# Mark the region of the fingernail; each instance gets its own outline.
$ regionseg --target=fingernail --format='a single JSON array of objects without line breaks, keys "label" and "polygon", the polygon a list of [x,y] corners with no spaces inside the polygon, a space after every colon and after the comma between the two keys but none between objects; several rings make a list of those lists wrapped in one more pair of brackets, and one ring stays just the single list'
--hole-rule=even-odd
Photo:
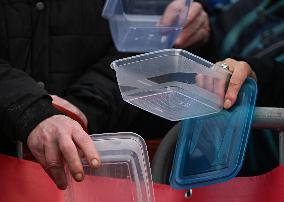
[{"label": "fingernail", "polygon": [[226,99],[224,103],[224,108],[228,109],[229,108],[230,108],[232,103],[231,100],[227,99]]},{"label": "fingernail", "polygon": [[99,161],[97,159],[93,159],[91,162],[92,166],[96,168],[99,166]]},{"label": "fingernail", "polygon": [[77,181],[81,181],[83,177],[82,173],[77,173],[75,174],[75,178]]},{"label": "fingernail", "polygon": [[64,190],[68,187],[67,186],[66,184],[57,184],[58,189]]},{"label": "fingernail", "polygon": [[65,190],[67,187],[67,185],[65,184],[57,184],[57,187],[62,190]]}]

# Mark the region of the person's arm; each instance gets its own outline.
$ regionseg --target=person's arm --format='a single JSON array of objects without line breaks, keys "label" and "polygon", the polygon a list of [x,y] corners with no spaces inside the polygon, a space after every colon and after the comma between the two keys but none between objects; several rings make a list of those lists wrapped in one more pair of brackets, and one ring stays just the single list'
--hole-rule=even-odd
[{"label": "person's arm", "polygon": [[37,83],[24,72],[11,67],[6,61],[0,60],[0,90],[1,94],[0,99],[0,110],[1,114],[0,119],[0,134],[5,135],[9,135],[9,139],[13,141],[22,140],[20,141],[26,142],[28,136],[32,130],[34,128],[42,121],[47,118],[60,113],[51,106],[52,99],[48,95],[46,91],[39,87]]},{"label": "person's arm", "polygon": [[68,88],[63,98],[67,100],[77,107],[86,115],[88,122],[88,128],[91,133],[96,133],[101,132],[106,130],[110,131],[118,122],[120,114],[122,110],[124,102],[122,99],[117,82],[115,74],[115,71],[111,69],[110,64],[114,60],[130,56],[130,54],[122,53],[117,52],[113,47],[108,53],[101,61],[91,66],[85,74],[79,78],[75,84]]},{"label": "person's arm", "polygon": [[36,159],[41,165],[60,189],[65,189],[67,185],[64,162],[66,162],[71,173],[75,180],[79,181],[83,180],[84,176],[83,167],[80,159],[78,150],[81,150],[83,154],[86,158],[90,166],[94,168],[98,167],[100,163],[100,159],[92,140],[77,122],[63,115],[52,107],[52,98],[30,77],[26,73],[11,67],[9,64],[1,60],[0,63],[0,127],[0,135],[6,135],[10,140],[15,141],[20,140],[27,143],[29,148]]}]

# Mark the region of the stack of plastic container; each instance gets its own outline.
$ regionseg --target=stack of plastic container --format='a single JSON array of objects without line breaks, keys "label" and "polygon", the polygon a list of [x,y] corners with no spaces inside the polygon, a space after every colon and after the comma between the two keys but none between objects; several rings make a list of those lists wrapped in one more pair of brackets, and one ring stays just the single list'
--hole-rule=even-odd
[{"label": "stack of plastic container", "polygon": [[119,201],[128,202],[154,202],[153,186],[152,183],[150,169],[146,147],[144,140],[138,135],[131,133],[118,133],[114,134],[109,134],[93,135],[92,137],[95,145],[100,155],[102,162],[102,166],[98,169],[93,169],[85,162],[83,162],[85,177],[84,182],[76,182],[70,175],[68,178],[68,188],[65,194],[66,202],[91,202],[95,201],[102,202],[115,202]]},{"label": "stack of plastic container", "polygon": [[182,30],[187,16],[191,0],[157,0],[153,1],[145,0],[107,0],[102,15],[108,19],[113,40],[118,50],[124,52],[144,52],[157,50],[172,47],[177,37]]},{"label": "stack of plastic container", "polygon": [[136,56],[114,61],[111,66],[116,72],[117,79],[123,99],[127,102],[142,109],[167,119],[174,121],[206,115],[219,112],[223,106],[225,89],[231,73],[226,69],[224,69],[186,51],[178,49],[166,49],[160,51],[152,52]]}]

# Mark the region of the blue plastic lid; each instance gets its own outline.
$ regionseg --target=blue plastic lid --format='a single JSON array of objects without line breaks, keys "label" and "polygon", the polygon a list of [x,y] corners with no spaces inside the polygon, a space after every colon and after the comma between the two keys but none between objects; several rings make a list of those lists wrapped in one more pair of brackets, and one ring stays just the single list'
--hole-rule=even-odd
[{"label": "blue plastic lid", "polygon": [[238,95],[238,98],[234,106],[229,110],[223,110],[217,114],[186,120],[182,122],[182,129],[178,139],[176,149],[170,181],[171,186],[178,189],[188,189],[207,185],[229,180],[237,175],[242,165],[251,125],[255,105],[257,90],[256,82],[252,79],[249,78],[242,87]]}]

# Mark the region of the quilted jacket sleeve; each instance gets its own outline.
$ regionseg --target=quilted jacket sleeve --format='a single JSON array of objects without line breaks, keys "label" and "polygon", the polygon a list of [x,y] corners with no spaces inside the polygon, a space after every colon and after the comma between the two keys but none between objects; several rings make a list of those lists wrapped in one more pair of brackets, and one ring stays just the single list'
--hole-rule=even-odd
[{"label": "quilted jacket sleeve", "polygon": [[41,89],[37,83],[30,77],[25,73],[21,71],[11,67],[8,63],[0,59],[0,128],[0,135],[6,135],[9,139],[14,140],[20,140],[24,142],[26,141],[29,134],[33,128],[43,120],[51,116],[60,113],[52,107],[51,102],[51,98],[45,90]]},{"label": "quilted jacket sleeve", "polygon": [[120,58],[130,56],[124,53],[118,53],[114,48],[109,51],[107,55],[97,63],[91,66],[88,70],[75,84],[68,88],[64,97],[76,106],[80,108],[87,117],[88,121],[88,128],[91,133],[101,132],[105,130],[110,131],[119,121],[119,117],[121,113],[123,108],[124,102],[121,97],[118,85],[117,84],[115,75],[115,71],[110,68],[110,64],[112,61]]}]

